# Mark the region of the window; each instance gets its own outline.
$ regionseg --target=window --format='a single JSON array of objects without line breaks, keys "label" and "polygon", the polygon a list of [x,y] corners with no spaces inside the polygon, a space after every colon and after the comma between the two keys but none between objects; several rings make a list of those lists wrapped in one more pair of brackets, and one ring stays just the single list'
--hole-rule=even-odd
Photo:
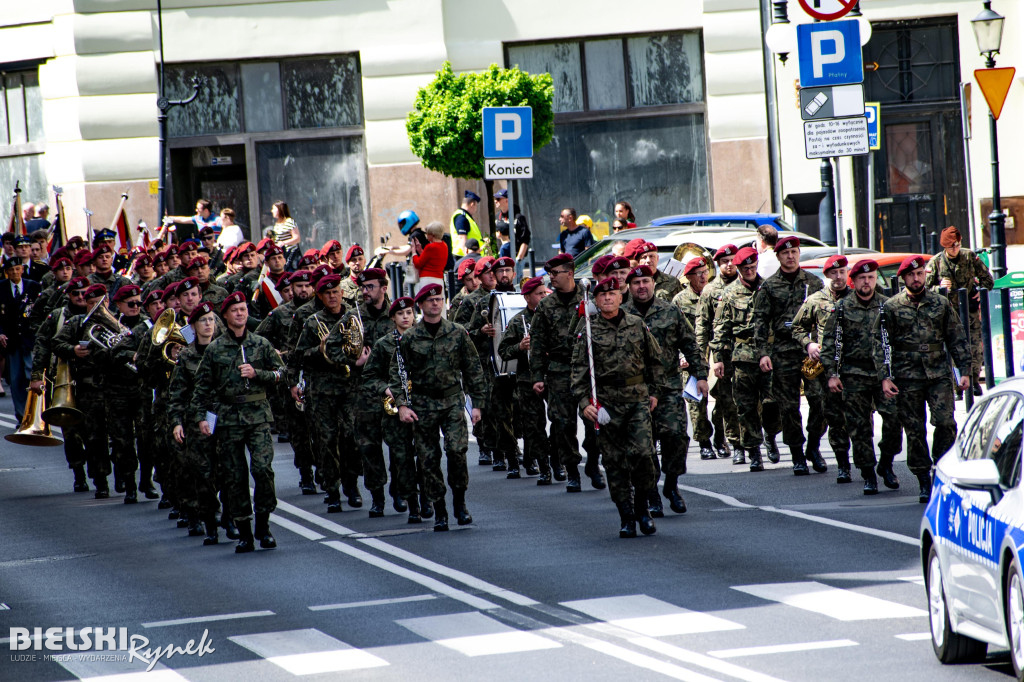
[{"label": "window", "polygon": [[965,447],[961,453],[961,458],[967,460],[981,459],[989,456],[988,445],[993,434],[1001,424],[1001,417],[1005,407],[1014,399],[1009,395],[1004,394],[995,396],[984,404],[982,412],[978,418],[976,424],[968,424],[967,428],[971,429],[964,442]]},{"label": "window", "polygon": [[1009,489],[1017,486],[1020,480],[1022,431],[1024,433],[1024,401],[1018,398],[1005,411],[995,430],[994,436],[990,448],[991,452],[990,456],[995,461],[1000,472],[1000,481],[1003,487]]},{"label": "window", "polygon": [[558,236],[557,215],[562,208],[573,207],[594,219],[596,236],[607,233],[615,202],[629,200],[642,223],[657,216],[706,211],[710,208],[701,35],[695,31],[648,35],[614,36],[506,46],[507,64],[531,73],[550,73],[554,83],[555,132],[551,143],[534,153],[535,174],[546,178],[545,183],[525,182],[519,184],[517,197],[535,235],[534,248],[539,261],[555,253]]},{"label": "window", "polygon": [[910,103],[943,100],[956,100],[959,96],[958,34],[956,18],[945,18],[875,23],[872,27],[872,38],[863,48],[864,64],[877,64],[876,68],[865,73],[865,99],[885,103]]},{"label": "window", "polygon": [[23,202],[35,202],[44,200],[48,195],[44,161],[42,102],[37,69],[5,72],[0,69],[0,187],[4,187],[9,192],[19,181]]}]

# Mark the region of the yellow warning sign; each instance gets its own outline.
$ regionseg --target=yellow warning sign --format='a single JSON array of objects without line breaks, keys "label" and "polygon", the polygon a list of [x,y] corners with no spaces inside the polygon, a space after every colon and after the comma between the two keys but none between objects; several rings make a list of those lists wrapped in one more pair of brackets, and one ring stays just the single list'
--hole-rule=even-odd
[{"label": "yellow warning sign", "polygon": [[157,195],[159,190],[159,184],[157,180],[153,180],[148,182],[149,188],[149,194],[153,195]]},{"label": "yellow warning sign", "polygon": [[1012,83],[1015,73],[1015,67],[1003,67],[1001,68],[981,69],[975,70],[975,78],[986,100],[995,119],[999,118],[1009,89]]}]

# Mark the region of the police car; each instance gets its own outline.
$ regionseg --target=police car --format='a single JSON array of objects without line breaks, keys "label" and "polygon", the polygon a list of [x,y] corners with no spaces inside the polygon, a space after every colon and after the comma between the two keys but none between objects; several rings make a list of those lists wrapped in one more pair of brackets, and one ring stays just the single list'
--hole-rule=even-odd
[{"label": "police car", "polygon": [[1024,572],[1021,565],[1024,546],[1024,492],[1021,485],[1021,448],[1024,429],[1024,378],[1005,381],[979,401],[970,412],[952,448],[935,465],[931,499],[926,508],[921,527],[921,549],[929,609],[930,631],[934,652],[943,664],[983,660],[989,644],[1008,649],[1017,678],[1024,681]]}]

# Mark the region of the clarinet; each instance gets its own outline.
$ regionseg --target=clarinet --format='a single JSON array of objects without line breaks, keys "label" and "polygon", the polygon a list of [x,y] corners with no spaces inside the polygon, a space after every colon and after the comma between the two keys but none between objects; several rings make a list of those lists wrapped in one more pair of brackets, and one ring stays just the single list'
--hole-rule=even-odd
[{"label": "clarinet", "polygon": [[[524,331],[524,336],[530,336],[530,323],[526,318],[525,313],[523,317]],[[530,358],[530,350],[528,349],[526,353],[527,357],[528,362]]]},{"label": "clarinet", "polygon": [[408,375],[400,349],[401,336],[397,329],[391,330],[396,343],[396,359],[399,377],[402,383],[406,404],[411,406],[411,400]]},{"label": "clarinet", "polygon": [[843,323],[844,319],[843,310],[843,299],[839,299],[837,306],[837,322],[835,332],[835,341],[836,349],[834,361],[836,366],[835,375],[840,377],[841,373],[843,350]]},{"label": "clarinet", "polygon": [[883,353],[883,361],[887,374],[887,378],[893,379],[891,364],[891,348],[887,331],[885,324],[883,303],[879,302],[880,331]]}]

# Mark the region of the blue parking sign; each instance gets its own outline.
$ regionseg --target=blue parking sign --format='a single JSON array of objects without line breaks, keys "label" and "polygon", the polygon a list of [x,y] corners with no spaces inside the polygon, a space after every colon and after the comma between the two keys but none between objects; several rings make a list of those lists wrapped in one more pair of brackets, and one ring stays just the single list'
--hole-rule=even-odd
[{"label": "blue parking sign", "polygon": [[524,159],[533,157],[532,112],[532,107],[484,107],[482,111],[484,158],[491,159],[511,158]]},{"label": "blue parking sign", "polygon": [[860,28],[857,20],[844,20],[797,25],[797,39],[801,88],[862,83],[864,79],[863,60],[860,38]]}]

